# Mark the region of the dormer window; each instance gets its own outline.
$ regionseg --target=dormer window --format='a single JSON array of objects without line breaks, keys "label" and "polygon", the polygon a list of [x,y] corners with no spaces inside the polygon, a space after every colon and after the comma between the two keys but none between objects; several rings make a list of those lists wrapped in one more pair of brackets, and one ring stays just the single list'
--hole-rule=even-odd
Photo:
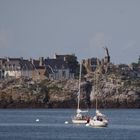
[{"label": "dormer window", "polygon": [[63,64],[62,67],[63,70],[65,68]]},{"label": "dormer window", "polygon": [[62,71],[62,77],[65,78],[66,76],[66,72],[64,71]]},{"label": "dormer window", "polygon": [[54,67],[54,71],[57,72],[58,70],[56,64]]}]

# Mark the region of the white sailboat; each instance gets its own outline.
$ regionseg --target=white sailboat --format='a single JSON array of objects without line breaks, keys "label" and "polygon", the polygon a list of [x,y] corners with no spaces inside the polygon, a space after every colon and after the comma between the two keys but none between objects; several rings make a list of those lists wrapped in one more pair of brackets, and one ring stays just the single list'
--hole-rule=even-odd
[{"label": "white sailboat", "polygon": [[[108,124],[108,120],[104,114],[102,112],[101,114],[101,110],[100,112],[98,108],[97,110],[98,101],[97,103],[97,97],[96,99],[96,105],[95,116],[90,118],[88,125],[90,126],[97,127],[106,127]],[[96,81],[96,73],[95,76],[95,82],[94,86],[95,84],[94,93],[95,91],[98,92],[97,87],[98,89]]]},{"label": "white sailboat", "polygon": [[97,127],[107,127],[108,123],[108,121],[105,115],[100,112],[97,108],[97,98],[96,100],[96,115],[92,118],[90,118],[89,123],[90,126]]},{"label": "white sailboat", "polygon": [[89,111],[85,110],[84,111],[80,109],[80,88],[81,78],[82,66],[80,63],[80,67],[79,80],[79,85],[78,98],[78,103],[77,107],[76,114],[72,119],[72,122],[76,124],[86,124],[89,118],[88,119],[88,115],[87,117],[85,114],[82,114],[87,112]]}]

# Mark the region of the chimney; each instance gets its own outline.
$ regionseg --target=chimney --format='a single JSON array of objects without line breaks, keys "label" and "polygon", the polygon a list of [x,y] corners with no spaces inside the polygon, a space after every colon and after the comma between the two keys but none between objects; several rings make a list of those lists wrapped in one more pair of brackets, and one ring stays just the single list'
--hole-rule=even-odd
[{"label": "chimney", "polygon": [[54,54],[54,59],[57,59],[57,53]]},{"label": "chimney", "polygon": [[34,60],[31,58],[30,57],[30,61],[33,65],[34,64]]},{"label": "chimney", "polygon": [[44,57],[40,57],[39,60],[39,66],[43,66],[44,64]]}]

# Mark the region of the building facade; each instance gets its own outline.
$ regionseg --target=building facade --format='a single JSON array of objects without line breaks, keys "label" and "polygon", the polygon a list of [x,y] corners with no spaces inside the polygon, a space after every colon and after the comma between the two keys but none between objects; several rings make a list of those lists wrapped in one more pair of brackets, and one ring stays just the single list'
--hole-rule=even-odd
[{"label": "building facade", "polygon": [[27,60],[25,60],[22,58],[10,58],[6,57],[8,58],[0,58],[0,78],[3,79],[14,78],[18,78],[23,77],[30,78],[32,77],[32,73],[33,67],[31,63]]},{"label": "building facade", "polygon": [[70,72],[70,69],[67,64],[63,59],[51,59],[49,58],[45,60],[46,71],[45,73],[48,78],[52,80],[61,80],[68,79],[72,79],[74,78],[74,74]]}]

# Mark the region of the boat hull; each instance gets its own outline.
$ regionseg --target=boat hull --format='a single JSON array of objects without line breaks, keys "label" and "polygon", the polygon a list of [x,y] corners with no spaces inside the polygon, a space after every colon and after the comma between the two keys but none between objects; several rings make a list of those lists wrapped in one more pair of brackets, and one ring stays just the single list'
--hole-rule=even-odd
[{"label": "boat hull", "polygon": [[78,120],[74,119],[73,118],[72,123],[77,124],[86,124],[87,122],[87,120]]},{"label": "boat hull", "polygon": [[102,121],[94,120],[90,120],[89,125],[95,127],[107,127],[108,123],[107,121]]}]

